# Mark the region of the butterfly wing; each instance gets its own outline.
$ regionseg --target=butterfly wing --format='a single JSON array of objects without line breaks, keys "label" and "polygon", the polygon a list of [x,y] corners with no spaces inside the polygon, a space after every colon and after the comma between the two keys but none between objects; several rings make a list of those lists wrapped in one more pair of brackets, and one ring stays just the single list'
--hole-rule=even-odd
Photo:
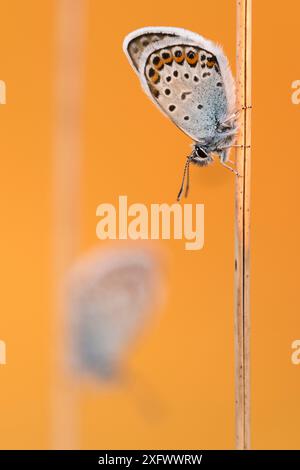
[{"label": "butterfly wing", "polygon": [[235,111],[235,92],[234,81],[227,60],[221,48],[197,34],[178,28],[150,27],[135,31],[126,37],[124,43],[124,50],[132,66],[138,74],[144,89],[151,99],[179,128],[196,141],[207,140],[215,134],[216,127]]},{"label": "butterfly wing", "polygon": [[129,345],[145,322],[158,293],[157,276],[159,276],[155,258],[152,253],[142,249],[120,250],[108,251],[104,254],[95,250],[82,258],[72,269],[68,285],[68,298],[72,352],[72,360],[76,368],[83,372],[91,373],[100,378],[106,379],[116,375],[123,355]]}]

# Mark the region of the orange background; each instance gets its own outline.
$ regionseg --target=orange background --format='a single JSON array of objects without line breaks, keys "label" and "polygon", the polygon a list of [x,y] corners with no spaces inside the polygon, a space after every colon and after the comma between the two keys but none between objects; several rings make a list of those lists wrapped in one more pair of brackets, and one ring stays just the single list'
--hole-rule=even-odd
[{"label": "orange background", "polygon": [[[1,258],[0,336],[7,344],[7,365],[0,367],[0,448],[51,448],[53,440],[51,429],[53,401],[52,392],[53,368],[52,355],[56,342],[54,328],[52,259],[53,251],[53,159],[55,50],[54,43],[57,2],[48,0],[6,1],[0,0],[1,21],[0,31],[1,77],[7,84],[7,104],[0,107],[0,171]],[[217,164],[206,169],[192,168],[192,186],[188,203],[205,203],[205,248],[197,252],[185,252],[182,241],[161,241],[161,245],[168,255],[168,301],[155,324],[128,360],[128,367],[137,371],[155,391],[165,408],[163,417],[147,420],[122,388],[93,389],[77,384],[75,407],[79,415],[76,446],[83,448],[117,448],[226,449],[234,447],[234,352],[233,343],[234,177]],[[300,107],[291,104],[291,82],[299,78],[298,43],[300,6],[297,0],[287,0],[284,10],[279,3],[254,1],[253,36],[252,275],[252,448],[300,449],[299,423],[300,367],[291,364],[291,342],[300,337],[298,281],[300,253],[298,240],[300,236],[298,179],[300,164],[297,155]],[[222,44],[234,69],[235,61],[235,2],[227,0],[208,2],[191,1],[184,6],[175,0],[152,1],[151,5],[131,0],[119,4],[89,0],[88,6],[83,107],[83,149],[81,175],[82,195],[80,207],[81,221],[80,252],[100,243],[95,234],[97,205],[103,202],[117,203],[118,195],[127,194],[129,203],[174,203],[190,141],[159,113],[144,94],[122,51],[122,42],[125,35],[136,28],[149,25],[170,25],[188,28]]]}]

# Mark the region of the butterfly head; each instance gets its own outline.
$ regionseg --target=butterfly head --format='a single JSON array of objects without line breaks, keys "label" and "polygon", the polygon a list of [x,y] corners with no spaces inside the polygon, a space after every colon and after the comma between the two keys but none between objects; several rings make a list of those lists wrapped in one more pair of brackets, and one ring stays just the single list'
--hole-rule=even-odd
[{"label": "butterfly head", "polygon": [[205,146],[201,145],[198,143],[196,143],[193,148],[192,152],[189,158],[191,162],[200,166],[206,166],[213,162],[213,158],[210,155],[208,151],[205,147]]},{"label": "butterfly head", "polygon": [[187,158],[185,165],[184,170],[181,186],[177,197],[177,201],[180,201],[184,189],[185,179],[187,182],[185,192],[185,197],[187,197],[189,189],[189,167],[191,163],[201,166],[206,166],[213,162],[213,158],[211,156],[211,152],[207,146],[202,145],[198,142],[194,144],[193,149],[191,153]]}]

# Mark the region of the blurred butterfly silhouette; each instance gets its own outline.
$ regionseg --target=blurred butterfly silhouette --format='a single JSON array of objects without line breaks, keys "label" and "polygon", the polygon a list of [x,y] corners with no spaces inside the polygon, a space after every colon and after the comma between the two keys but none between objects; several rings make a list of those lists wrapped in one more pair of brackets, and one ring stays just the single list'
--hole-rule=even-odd
[{"label": "blurred butterfly silhouette", "polygon": [[94,249],[84,256],[74,265],[69,275],[67,287],[67,295],[69,311],[71,356],[71,361],[75,370],[105,380],[114,379],[120,372],[122,358],[151,316],[153,308],[161,302],[161,278],[158,263],[153,253],[149,250],[135,248],[103,250]]},{"label": "blurred butterfly silhouette", "polygon": [[181,187],[176,200],[180,200],[186,179],[185,197],[189,193],[189,168],[190,162],[203,167],[213,162],[213,153],[218,156],[223,166],[238,174],[235,169],[228,165],[229,159],[229,151],[232,146],[238,130],[236,121],[237,115],[235,101],[235,83],[226,57],[219,46],[197,34],[180,28],[162,27],[149,27],[139,29],[131,33],[125,38],[123,46],[126,56],[139,77],[143,88],[150,98],[159,108],[167,116],[184,132],[195,141],[192,152],[186,159]]},{"label": "blurred butterfly silhouette", "polygon": [[144,377],[125,367],[124,360],[132,347],[143,331],[148,329],[155,313],[164,301],[164,285],[160,253],[144,247],[132,246],[104,249],[95,248],[80,257],[70,270],[66,285],[66,297],[69,315],[68,322],[67,357],[72,370],[79,379],[86,377],[93,383],[114,383],[123,386],[135,399],[145,419],[161,418],[164,411],[164,406],[156,392]]}]

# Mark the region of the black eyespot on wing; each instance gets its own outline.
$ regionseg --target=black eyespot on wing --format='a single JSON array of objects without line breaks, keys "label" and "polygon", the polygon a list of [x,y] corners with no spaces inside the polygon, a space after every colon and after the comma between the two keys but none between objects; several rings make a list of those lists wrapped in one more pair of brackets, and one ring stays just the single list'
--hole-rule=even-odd
[{"label": "black eyespot on wing", "polygon": [[167,88],[166,90],[165,88],[165,93],[168,97],[171,93],[171,90]]},{"label": "black eyespot on wing", "polygon": [[164,61],[157,52],[155,52],[150,56],[150,60],[149,61],[151,65],[153,65],[155,69],[159,71],[159,70],[163,69],[164,65]]},{"label": "black eyespot on wing", "polygon": [[184,51],[180,46],[176,46],[172,48],[172,53],[175,61],[178,65],[182,65],[184,62],[185,57],[184,52]]},{"label": "black eyespot on wing", "polygon": [[198,76],[194,76],[193,79],[196,83],[197,82],[199,81],[199,77]]},{"label": "black eyespot on wing", "polygon": [[195,50],[194,48],[189,50],[187,48],[186,53],[186,58],[187,62],[192,68],[196,67],[198,62],[199,56],[199,55],[196,48]]},{"label": "black eyespot on wing", "polygon": [[202,109],[203,107],[204,106],[200,104],[197,106],[198,109]]},{"label": "black eyespot on wing", "polygon": [[189,120],[189,116],[184,116],[184,120],[186,121]]},{"label": "black eyespot on wing", "polygon": [[163,63],[169,66],[171,66],[173,62],[173,57],[170,50],[168,48],[164,48],[166,49],[160,50],[160,56],[162,60]]},{"label": "black eyespot on wing", "polygon": [[189,74],[187,73],[185,73],[184,76],[186,79],[189,79]]},{"label": "black eyespot on wing", "polygon": [[188,91],[187,92],[183,92],[181,95],[181,99],[184,100],[185,100],[188,95],[192,94],[192,92]]},{"label": "black eyespot on wing", "polygon": [[169,111],[173,112],[176,108],[176,106],[174,105],[170,105],[169,107]]},{"label": "black eyespot on wing", "polygon": [[171,76],[167,76],[166,79],[167,82],[170,82],[171,80]]},{"label": "black eyespot on wing", "polygon": [[149,69],[147,65],[146,75],[152,84],[156,84],[160,82],[160,75],[158,71],[153,67],[150,66]]},{"label": "black eyespot on wing", "polygon": [[174,77],[178,77],[178,72],[176,69],[173,73],[173,75]]}]

